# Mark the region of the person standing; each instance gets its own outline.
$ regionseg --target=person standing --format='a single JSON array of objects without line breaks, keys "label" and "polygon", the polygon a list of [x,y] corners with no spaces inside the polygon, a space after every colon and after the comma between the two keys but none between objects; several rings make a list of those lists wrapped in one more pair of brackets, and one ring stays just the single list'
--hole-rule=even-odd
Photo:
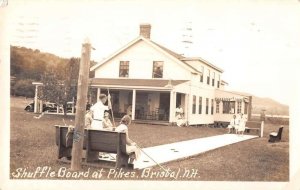
[{"label": "person standing", "polygon": [[[110,94],[108,97],[104,94],[100,94],[99,98],[100,100],[90,108],[91,111],[93,116],[93,120],[91,124],[91,128],[96,129],[103,129],[103,125],[104,113],[107,109],[107,111],[111,109]],[[104,105],[107,101],[108,99],[108,106]]]},{"label": "person standing", "polygon": [[238,134],[243,135],[245,130],[245,127],[247,119],[241,112],[241,117],[239,121]]}]

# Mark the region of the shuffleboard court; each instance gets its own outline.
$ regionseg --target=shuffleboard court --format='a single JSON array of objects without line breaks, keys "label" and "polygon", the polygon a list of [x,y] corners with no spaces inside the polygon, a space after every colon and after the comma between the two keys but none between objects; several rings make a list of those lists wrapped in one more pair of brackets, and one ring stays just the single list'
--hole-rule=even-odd
[{"label": "shuffleboard court", "polygon": [[[144,148],[142,150],[141,155],[139,160],[134,162],[134,169],[142,169],[158,165],[154,162],[161,164],[173,161],[190,157],[196,155],[218,148],[232,144],[259,137],[258,136],[250,135],[245,135],[227,134],[223,134],[225,135],[220,135],[203,138],[196,139],[167,144],[152,147]],[[151,158],[147,157],[148,154]],[[142,153],[145,152],[146,154]]]}]

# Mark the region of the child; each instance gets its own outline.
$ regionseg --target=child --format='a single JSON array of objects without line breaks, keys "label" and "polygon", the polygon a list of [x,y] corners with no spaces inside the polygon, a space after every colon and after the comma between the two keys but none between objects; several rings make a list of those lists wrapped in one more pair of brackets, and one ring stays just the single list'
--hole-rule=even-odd
[{"label": "child", "polygon": [[111,115],[107,112],[105,112],[104,115],[104,119],[102,124],[103,128],[103,129],[108,130],[113,130],[113,124],[111,122],[109,116]]},{"label": "child", "polygon": [[93,113],[89,110],[86,111],[85,120],[85,128],[91,128],[91,124],[93,120],[92,114]]}]

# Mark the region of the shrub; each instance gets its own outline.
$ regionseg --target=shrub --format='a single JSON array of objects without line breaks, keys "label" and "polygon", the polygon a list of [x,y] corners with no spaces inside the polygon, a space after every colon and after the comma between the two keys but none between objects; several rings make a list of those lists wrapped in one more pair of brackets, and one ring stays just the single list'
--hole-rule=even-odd
[{"label": "shrub", "polygon": [[20,80],[16,81],[16,82],[12,88],[12,91],[14,95],[19,96],[23,96],[33,98],[35,93],[35,87],[32,83],[33,81],[29,79],[23,79],[25,80]]}]

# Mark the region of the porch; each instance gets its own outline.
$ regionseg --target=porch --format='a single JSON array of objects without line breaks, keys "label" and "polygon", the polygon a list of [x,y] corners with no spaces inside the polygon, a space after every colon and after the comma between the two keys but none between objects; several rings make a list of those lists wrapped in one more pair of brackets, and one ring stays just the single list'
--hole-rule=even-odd
[{"label": "porch", "polygon": [[175,121],[175,109],[180,103],[185,111],[186,103],[185,99],[186,94],[176,92],[174,86],[185,81],[156,80],[138,79],[93,79],[90,86],[93,98],[91,102],[95,103],[101,93],[111,95],[112,109],[114,118],[119,119],[126,115],[130,115],[135,123],[147,123],[151,124],[155,123],[160,124],[168,124]]}]

